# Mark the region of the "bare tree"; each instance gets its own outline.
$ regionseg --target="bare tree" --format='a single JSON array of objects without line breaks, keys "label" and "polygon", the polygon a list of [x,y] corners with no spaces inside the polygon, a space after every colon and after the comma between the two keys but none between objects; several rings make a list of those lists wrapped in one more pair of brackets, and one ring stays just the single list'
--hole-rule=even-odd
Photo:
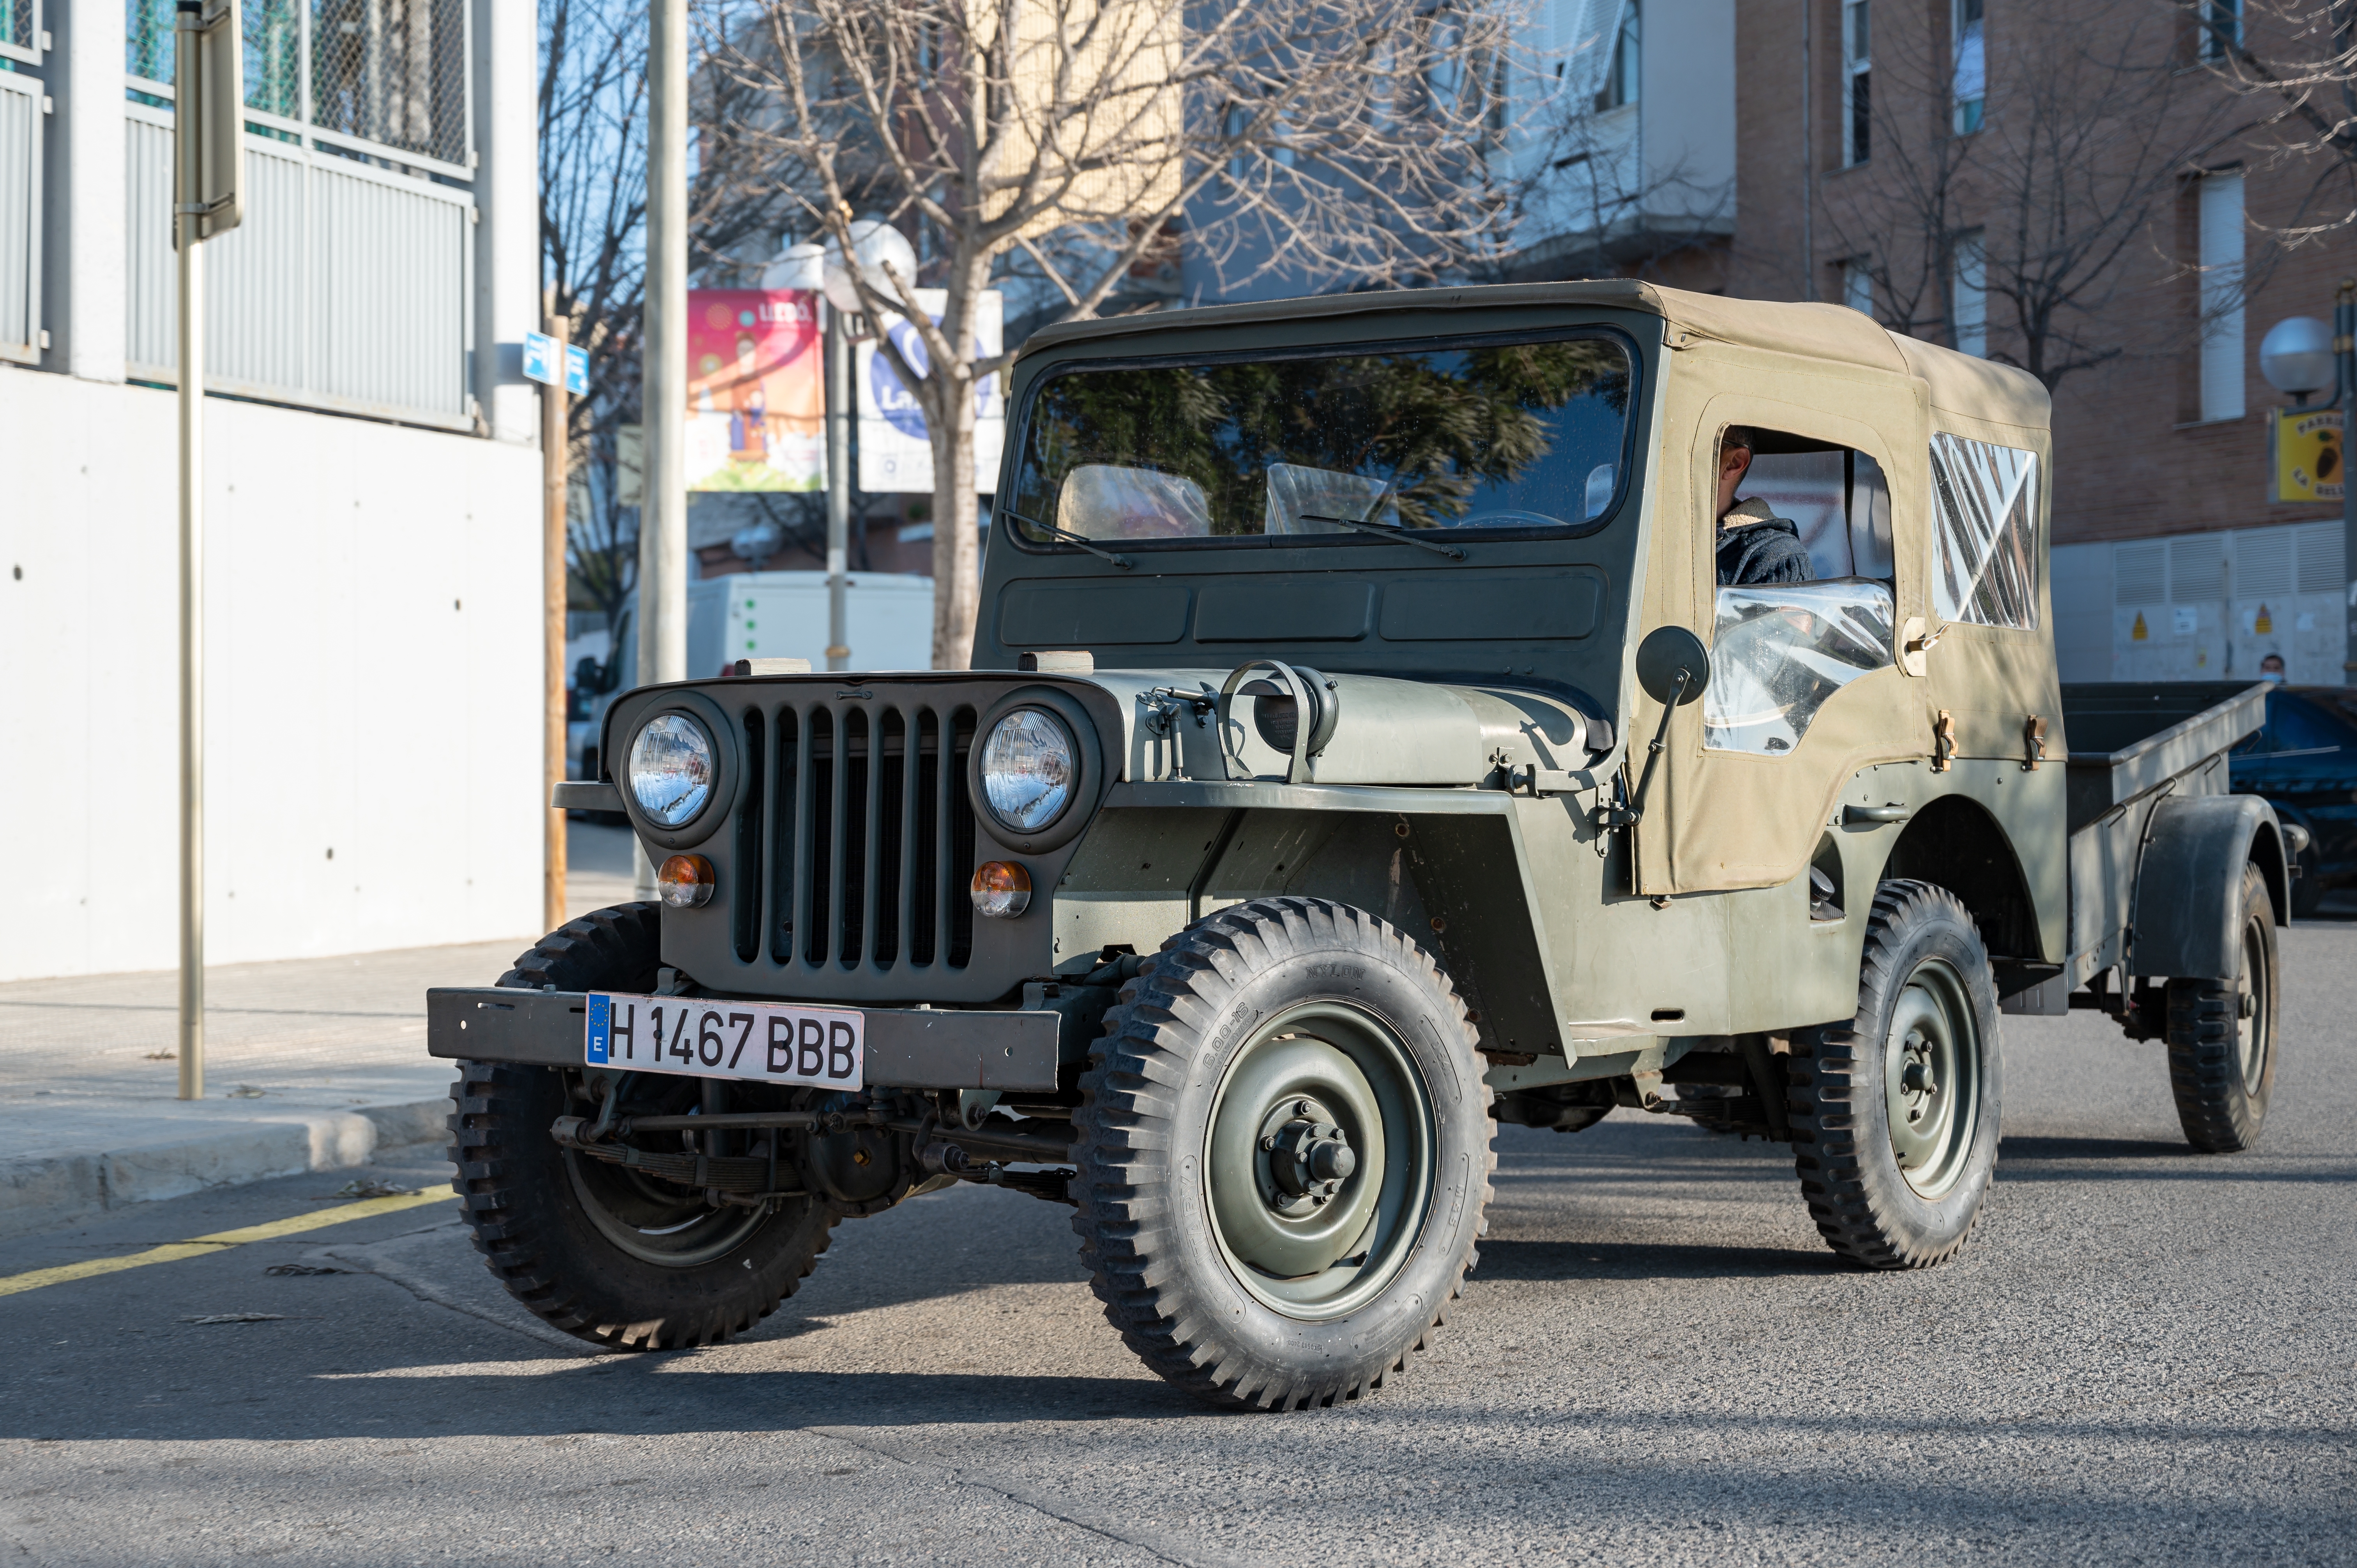
[{"label": "bare tree", "polygon": [[[2175,248],[2157,232],[2170,220],[2184,181],[2233,130],[2230,105],[2199,76],[2169,70],[2178,28],[2173,15],[2126,0],[2069,8],[2009,7],[1998,16],[1976,124],[1970,124],[1943,33],[1884,26],[1874,41],[1870,150],[1861,167],[1833,184],[1823,208],[1832,233],[1874,280],[1878,315],[1898,331],[1956,342],[1959,275],[1987,302],[1987,357],[2026,369],[2051,391],[2068,376],[2145,348],[2120,332],[2116,302],[2156,281],[2147,262]],[[2147,311],[2154,324],[2154,350],[2173,351],[2183,329]]]},{"label": "bare tree", "polygon": [[572,342],[589,357],[588,392],[570,403],[568,430],[570,598],[602,610],[612,628],[635,584],[638,508],[622,506],[620,429],[639,420],[639,350],[644,285],[646,15],[642,0],[541,0],[538,126],[541,250],[548,312],[566,318]]},{"label": "bare tree", "polygon": [[[768,105],[731,129],[741,150],[764,142],[759,180],[801,210],[803,225],[847,244],[854,214],[880,216],[915,232],[921,275],[859,290],[866,314],[906,317],[929,361],[921,375],[888,337],[878,346],[920,403],[932,444],[936,664],[966,666],[976,612],[975,390],[1012,358],[979,354],[974,334],[981,295],[1020,265],[1051,289],[1057,316],[1083,318],[1103,309],[1137,269],[1180,241],[1226,285],[1275,274],[1303,289],[1437,279],[1495,252],[1501,201],[1483,164],[1495,134],[1491,65],[1512,44],[1511,14],[1501,7],[1417,0],[1273,0],[1192,11],[1173,0],[748,0],[746,12],[720,12],[712,47],[717,66]],[[920,283],[942,288],[947,302],[938,322],[915,306]]]},{"label": "bare tree", "polygon": [[[623,478],[625,429],[640,424],[643,309],[648,24],[646,0],[539,0],[541,71],[538,92],[540,229],[546,310],[567,320],[570,340],[589,357],[588,391],[569,403],[570,572],[574,602],[603,611],[611,626],[636,585],[638,508]],[[691,263],[707,272],[727,269],[749,241],[765,258],[780,221],[779,198],[746,195],[731,173],[744,162],[732,129],[747,118],[730,81],[704,82],[702,157],[690,192]]]},{"label": "bare tree", "polygon": [[2253,118],[2238,133],[2267,165],[2304,170],[2308,177],[2285,222],[2252,225],[2289,248],[2357,227],[2357,8],[2345,0],[2192,0],[2182,7],[2191,19],[2196,54],[2212,76],[2250,109]]}]

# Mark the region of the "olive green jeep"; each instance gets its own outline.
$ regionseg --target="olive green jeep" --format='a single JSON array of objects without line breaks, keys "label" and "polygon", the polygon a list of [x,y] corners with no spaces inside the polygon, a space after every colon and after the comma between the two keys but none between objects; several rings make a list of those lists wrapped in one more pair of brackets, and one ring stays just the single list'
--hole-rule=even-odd
[{"label": "olive green jeep", "polygon": [[[1016,366],[971,671],[821,675],[771,664],[621,694],[604,718],[602,779],[563,787],[560,804],[624,811],[660,875],[661,899],[597,912],[549,935],[494,987],[431,994],[430,1049],[459,1062],[453,1159],[479,1246],[515,1295],[556,1326],[619,1348],[699,1345],[747,1328],[797,1286],[838,1222],[962,1181],[1067,1203],[1106,1316],[1154,1370],[1212,1400],[1286,1408],[1365,1393],[1427,1339],[1474,1262],[1491,1183],[1493,1119],[1573,1133],[1621,1108],[1790,1142],[1806,1205],[1833,1250],[1867,1269],[1932,1266],[1965,1243],[1996,1165],[2004,1083],[1999,1015],[2094,1007],[2165,1050],[2188,1137],[2229,1151],[2256,1137],[2272,1086],[2287,838],[2263,800],[2226,794],[2223,753],[2260,721],[2256,690],[2059,686],[2047,590],[2048,399],[2029,376],[1886,332],[1855,311],[1592,283],[1355,295],[1073,324],[1032,338]],[[1720,583],[1721,520],[1790,534],[1808,564],[1777,583]]]}]

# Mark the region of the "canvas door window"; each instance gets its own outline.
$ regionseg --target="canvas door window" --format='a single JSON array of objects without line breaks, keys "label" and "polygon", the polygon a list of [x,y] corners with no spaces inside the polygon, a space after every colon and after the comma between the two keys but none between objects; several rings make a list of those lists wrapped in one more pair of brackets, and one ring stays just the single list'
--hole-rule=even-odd
[{"label": "canvas door window", "polygon": [[1795,523],[1809,557],[1811,582],[1719,585],[1714,569],[1718,522],[1714,489],[1703,496],[1695,558],[1697,598],[1709,608],[1713,673],[1691,741],[1676,746],[1667,874],[1676,892],[1777,885],[1802,874],[1822,834],[1825,804],[1861,763],[1906,748],[1913,712],[1896,670],[1896,633],[1903,585],[1894,580],[1896,511],[1888,456],[1893,434],[1879,428],[1894,406],[1911,419],[1913,402],[1871,385],[1818,387],[1837,407],[1803,407],[1736,394],[1711,399],[1691,450],[1697,476],[1717,473],[1723,432],[1736,424],[1754,432],[1753,467],[1734,492]]}]

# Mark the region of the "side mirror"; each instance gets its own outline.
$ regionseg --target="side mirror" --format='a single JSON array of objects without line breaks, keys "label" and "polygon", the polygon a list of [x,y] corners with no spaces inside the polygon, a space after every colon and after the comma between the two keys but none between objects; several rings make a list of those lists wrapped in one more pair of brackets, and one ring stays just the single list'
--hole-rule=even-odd
[{"label": "side mirror", "polygon": [[1636,654],[1636,674],[1641,689],[1658,703],[1682,705],[1701,697],[1709,680],[1709,656],[1706,648],[1693,631],[1682,626],[1663,625],[1646,635]]},{"label": "side mirror", "polygon": [[1612,828],[1633,825],[1642,820],[1652,781],[1676,706],[1690,703],[1702,695],[1709,678],[1708,650],[1692,629],[1666,624],[1647,634],[1636,654],[1636,672],[1641,689],[1663,707],[1660,720],[1650,744],[1634,795],[1625,806],[1598,803],[1589,817],[1599,835]]}]

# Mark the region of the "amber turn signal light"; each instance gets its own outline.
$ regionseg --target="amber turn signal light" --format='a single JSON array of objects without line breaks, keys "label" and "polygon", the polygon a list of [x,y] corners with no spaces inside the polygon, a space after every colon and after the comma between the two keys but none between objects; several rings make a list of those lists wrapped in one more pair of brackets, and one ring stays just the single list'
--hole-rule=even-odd
[{"label": "amber turn signal light", "polygon": [[683,908],[702,907],[711,901],[717,878],[712,863],[703,855],[675,854],[666,859],[658,871],[658,884],[662,901],[668,907]]},{"label": "amber turn signal light", "polygon": [[976,914],[992,918],[1010,918],[1022,915],[1030,902],[1031,889],[1029,875],[1020,864],[993,860],[983,864],[975,872],[970,885],[970,897]]}]

